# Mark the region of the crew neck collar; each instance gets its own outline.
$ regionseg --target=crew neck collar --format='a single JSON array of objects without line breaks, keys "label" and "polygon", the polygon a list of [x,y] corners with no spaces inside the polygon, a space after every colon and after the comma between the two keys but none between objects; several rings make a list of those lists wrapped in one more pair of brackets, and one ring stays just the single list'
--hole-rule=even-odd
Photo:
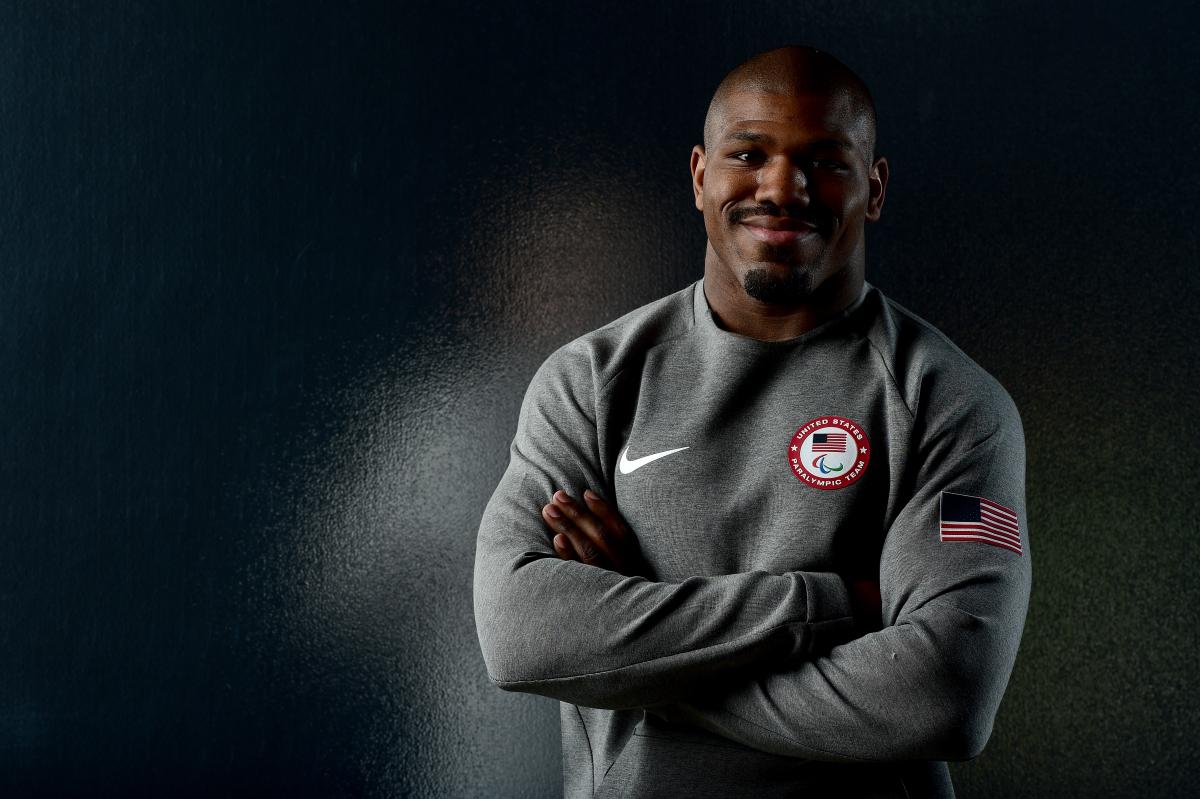
[{"label": "crew neck collar", "polygon": [[693,284],[693,304],[695,328],[701,335],[725,345],[747,350],[769,351],[793,348],[821,335],[838,326],[862,306],[868,294],[873,290],[873,286],[865,280],[861,291],[856,299],[838,314],[814,328],[798,336],[779,340],[762,340],[723,329],[717,325],[704,291],[704,278],[702,277]]}]

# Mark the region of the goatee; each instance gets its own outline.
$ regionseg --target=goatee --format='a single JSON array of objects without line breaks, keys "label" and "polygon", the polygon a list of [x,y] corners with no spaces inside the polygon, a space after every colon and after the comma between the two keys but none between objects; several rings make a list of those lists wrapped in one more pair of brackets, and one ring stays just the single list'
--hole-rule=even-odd
[{"label": "goatee", "polygon": [[803,267],[791,265],[785,274],[781,275],[777,271],[764,267],[753,268],[744,275],[743,286],[747,295],[763,303],[775,305],[796,305],[809,297],[811,293],[811,273]]}]

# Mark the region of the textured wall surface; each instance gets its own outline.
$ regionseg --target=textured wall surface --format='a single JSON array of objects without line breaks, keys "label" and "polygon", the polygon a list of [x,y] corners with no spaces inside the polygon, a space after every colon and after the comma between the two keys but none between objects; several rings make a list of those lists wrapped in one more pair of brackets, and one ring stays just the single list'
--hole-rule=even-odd
[{"label": "textured wall surface", "polygon": [[872,2],[559,4],[29,3],[0,8],[0,650],[0,791],[6,795],[209,795],[551,797],[560,794],[557,704],[497,691],[486,681],[471,610],[475,526],[505,464],[522,392],[538,364],[557,346],[700,276],[705,238],[686,169],[711,91],[725,70],[752,53],[792,41],[820,45],[847,61],[874,89],[892,174],[883,219],[869,231],[868,280],[942,329],[1009,389],[1026,423],[1034,593],[1021,653],[987,751],[952,770],[962,797],[1183,796],[1196,779],[1197,529],[1197,195],[1189,174],[1200,140],[1199,61],[1187,15],[1137,3]]}]

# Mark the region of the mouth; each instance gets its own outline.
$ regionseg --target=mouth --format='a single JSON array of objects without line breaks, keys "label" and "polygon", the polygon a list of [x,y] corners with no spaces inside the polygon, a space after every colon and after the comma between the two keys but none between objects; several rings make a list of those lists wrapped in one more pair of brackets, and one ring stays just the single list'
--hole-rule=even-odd
[{"label": "mouth", "polygon": [[794,219],[785,219],[765,217],[754,217],[739,223],[756,239],[770,244],[783,245],[810,239],[818,236],[818,228],[813,224]]}]

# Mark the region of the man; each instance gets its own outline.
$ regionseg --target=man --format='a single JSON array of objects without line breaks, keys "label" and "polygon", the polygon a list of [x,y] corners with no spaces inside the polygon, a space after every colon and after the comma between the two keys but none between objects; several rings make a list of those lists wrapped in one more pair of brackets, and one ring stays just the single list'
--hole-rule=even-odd
[{"label": "man", "polygon": [[976,757],[987,740],[1017,652],[1031,585],[1021,418],[1005,390],[945,337],[865,281],[864,223],[880,218],[889,174],[887,159],[876,156],[874,104],[863,82],[835,58],[810,47],[786,47],[760,54],[733,70],[717,88],[691,161],[694,194],[708,233],[703,279],[563,346],[544,361],[525,395],[509,465],[480,522],[475,571],[475,613],[488,675],[498,687],[560,699],[566,797],[787,796],[954,796],[946,761]]}]

